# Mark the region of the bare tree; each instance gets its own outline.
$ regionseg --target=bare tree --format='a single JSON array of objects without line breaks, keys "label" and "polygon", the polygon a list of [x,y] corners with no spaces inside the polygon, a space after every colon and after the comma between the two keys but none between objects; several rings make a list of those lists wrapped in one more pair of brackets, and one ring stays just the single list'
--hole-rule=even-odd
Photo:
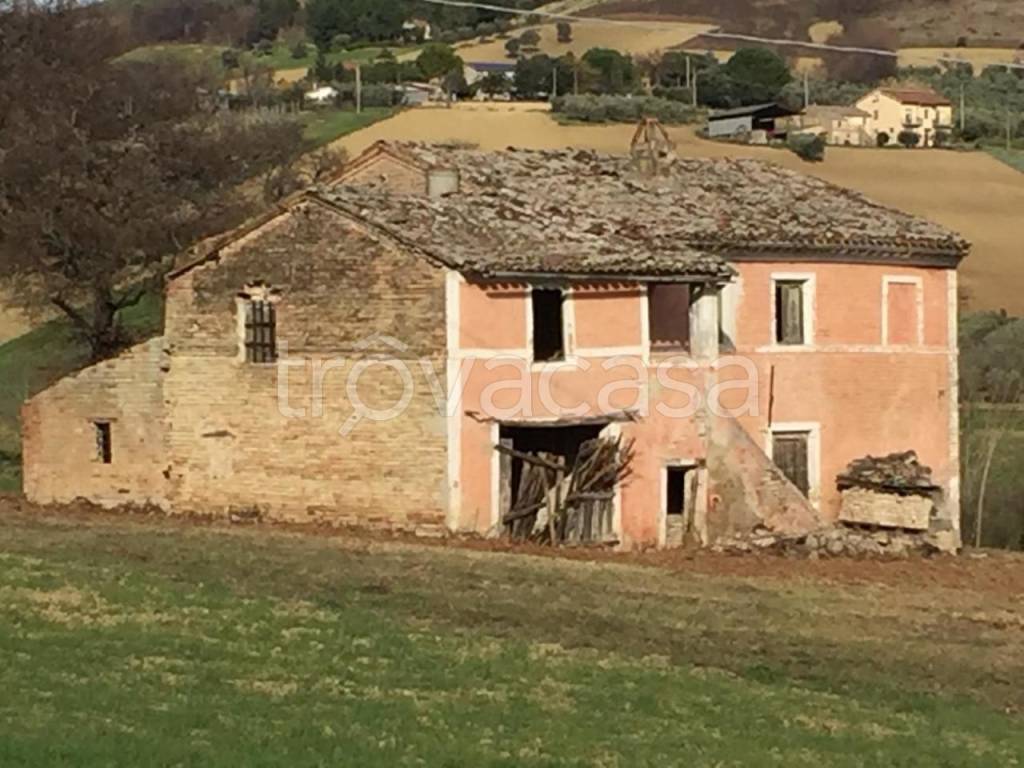
[{"label": "bare tree", "polygon": [[7,272],[20,280],[19,300],[30,308],[48,304],[61,310],[88,342],[96,359],[121,347],[120,311],[138,302],[169,265],[175,254],[193,241],[236,224],[253,210],[254,201],[241,182],[292,159],[302,149],[301,127],[285,120],[216,112],[209,95],[215,85],[168,62],[130,64],[112,57],[119,47],[106,16],[95,6],[39,5],[0,14],[0,257]]}]

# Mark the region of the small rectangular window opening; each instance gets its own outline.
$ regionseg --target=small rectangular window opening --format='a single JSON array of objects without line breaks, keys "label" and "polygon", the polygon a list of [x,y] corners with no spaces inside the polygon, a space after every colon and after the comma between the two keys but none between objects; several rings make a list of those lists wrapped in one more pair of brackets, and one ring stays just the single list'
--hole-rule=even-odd
[{"label": "small rectangular window opening", "polygon": [[805,344],[806,330],[804,326],[804,293],[805,281],[776,281],[775,286],[775,340],[778,344],[795,345]]},{"label": "small rectangular window opening", "polygon": [[689,350],[690,332],[689,316],[691,299],[690,286],[685,283],[651,283],[648,289],[648,324],[652,350]]},{"label": "small rectangular window opening", "polygon": [[245,305],[245,346],[247,362],[256,363],[270,363],[277,361],[276,338],[276,315],[274,305],[268,301],[256,299],[247,301]]},{"label": "small rectangular window opening", "polygon": [[772,455],[773,461],[787,478],[806,496],[809,494],[809,475],[808,471],[809,455],[809,432],[777,432],[772,434]]},{"label": "small rectangular window opening", "polygon": [[559,289],[544,289],[534,288],[531,292],[533,331],[533,359],[537,361],[561,360],[565,358],[565,352],[563,332],[563,292]]},{"label": "small rectangular window opening", "polygon": [[96,446],[96,458],[104,464],[112,464],[112,440],[111,423],[104,421],[95,421],[94,423]]},{"label": "small rectangular window opening", "polygon": [[692,543],[694,502],[695,489],[694,482],[696,469],[691,466],[667,466],[665,470],[665,545],[671,548],[683,546]]}]

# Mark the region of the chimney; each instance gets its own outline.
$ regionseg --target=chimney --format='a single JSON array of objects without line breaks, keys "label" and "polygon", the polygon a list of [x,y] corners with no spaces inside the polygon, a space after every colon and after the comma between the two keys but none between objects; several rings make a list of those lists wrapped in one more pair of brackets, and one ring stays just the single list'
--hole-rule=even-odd
[{"label": "chimney", "polygon": [[427,171],[427,193],[429,198],[435,199],[454,194],[458,192],[460,187],[460,178],[458,170],[454,168],[434,168]]}]

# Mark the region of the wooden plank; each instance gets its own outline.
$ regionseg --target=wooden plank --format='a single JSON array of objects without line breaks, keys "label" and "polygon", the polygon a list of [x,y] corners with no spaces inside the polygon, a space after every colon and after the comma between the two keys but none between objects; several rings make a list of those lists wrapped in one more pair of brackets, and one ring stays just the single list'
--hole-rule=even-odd
[{"label": "wooden plank", "polygon": [[534,465],[557,471],[560,470],[564,471],[564,463],[559,460],[552,460],[544,458],[534,454],[519,451],[498,443],[494,448],[501,453],[520,459],[525,462]]}]

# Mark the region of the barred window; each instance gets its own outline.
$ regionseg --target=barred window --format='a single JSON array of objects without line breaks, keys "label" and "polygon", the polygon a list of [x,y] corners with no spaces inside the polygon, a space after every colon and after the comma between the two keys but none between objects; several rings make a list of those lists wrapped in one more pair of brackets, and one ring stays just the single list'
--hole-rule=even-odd
[{"label": "barred window", "polygon": [[271,363],[277,361],[276,332],[276,313],[272,302],[261,299],[251,299],[244,302],[245,322],[245,343],[246,361],[252,363]]},{"label": "barred window", "polygon": [[112,464],[112,438],[111,423],[107,421],[94,421],[93,424],[95,433],[96,447],[96,459],[105,464]]}]

